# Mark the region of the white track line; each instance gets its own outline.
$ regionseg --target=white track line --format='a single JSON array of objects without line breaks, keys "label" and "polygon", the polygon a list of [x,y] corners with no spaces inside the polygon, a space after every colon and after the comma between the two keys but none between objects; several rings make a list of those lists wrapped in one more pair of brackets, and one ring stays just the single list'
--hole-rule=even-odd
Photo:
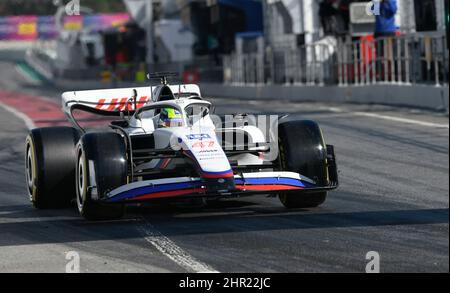
[{"label": "white track line", "polygon": [[36,128],[36,126],[31,118],[29,117],[25,114],[11,107],[4,104],[5,103],[0,102],[0,107],[1,107],[23,121],[28,129],[30,130]]},{"label": "white track line", "polygon": [[345,111],[344,109],[335,107],[324,107],[326,108],[322,108],[331,112],[345,114],[353,116],[362,116],[379,119],[397,122],[408,124],[412,124],[426,127],[439,128],[449,129],[449,124],[441,124],[410,119],[397,117],[378,114],[373,113],[361,112],[353,112]]},{"label": "white track line", "polygon": [[359,116],[364,116],[374,118],[392,121],[404,123],[408,124],[412,124],[426,127],[441,128],[449,129],[449,125],[447,124],[441,124],[435,123],[416,120],[404,118],[389,116],[371,113],[357,112],[353,114]]},{"label": "white track line", "polygon": [[189,254],[160,232],[150,223],[146,219],[142,218],[143,223],[138,226],[140,231],[144,234],[144,239],[153,246],[164,255],[183,268],[190,272],[201,273],[218,273],[218,272],[206,264],[199,261]]}]

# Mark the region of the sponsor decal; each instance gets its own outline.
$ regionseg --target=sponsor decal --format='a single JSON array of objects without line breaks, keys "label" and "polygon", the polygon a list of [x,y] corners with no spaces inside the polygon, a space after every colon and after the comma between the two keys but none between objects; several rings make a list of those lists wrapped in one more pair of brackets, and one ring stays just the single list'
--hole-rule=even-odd
[{"label": "sponsor decal", "polygon": [[199,141],[195,142],[192,146],[192,148],[196,149],[197,148],[202,148],[200,149],[206,148],[210,148],[214,147],[215,143],[216,142],[212,140],[210,141]]},{"label": "sponsor decal", "polygon": [[[133,110],[134,108],[134,103],[128,98],[115,98],[110,100],[104,99],[99,99],[95,108],[98,109],[106,111],[124,111],[127,107],[128,104],[128,110]],[[136,103],[136,108],[140,108],[146,104],[148,100],[148,96],[141,96]],[[82,101],[79,103],[81,104],[84,102]]]},{"label": "sponsor decal", "polygon": [[[56,39],[59,34],[55,16],[20,15],[18,16],[0,16],[0,40],[25,40],[48,39]],[[129,15],[125,13],[97,14],[93,15],[79,15],[76,6],[70,6],[70,14],[65,15],[63,22],[63,28],[66,30],[73,30],[90,29],[97,31],[113,26],[118,26],[126,23],[129,19]],[[77,2],[71,1],[72,5]]]},{"label": "sponsor decal", "polygon": [[36,27],[37,20],[37,16],[11,16],[7,17],[0,17],[0,40],[32,40],[36,39],[37,35],[37,25]]},{"label": "sponsor decal", "polygon": [[186,135],[187,139],[190,140],[198,140],[207,139],[211,139],[211,136],[208,134],[189,134],[191,135]]}]

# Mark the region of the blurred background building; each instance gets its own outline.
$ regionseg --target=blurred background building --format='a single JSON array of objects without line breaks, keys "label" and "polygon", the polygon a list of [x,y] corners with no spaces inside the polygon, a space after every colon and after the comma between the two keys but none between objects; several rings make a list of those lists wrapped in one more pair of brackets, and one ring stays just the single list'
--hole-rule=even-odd
[{"label": "blurred background building", "polygon": [[[448,0],[397,0],[398,8],[395,17],[397,29],[395,38],[374,39],[375,16],[366,14],[368,1],[348,0],[80,0],[1,0],[0,5],[0,39],[7,40],[16,39],[37,41],[32,53],[32,63],[41,60],[46,64],[39,66],[49,68],[53,75],[73,78],[107,76],[106,70],[120,79],[142,81],[142,72],[168,70],[181,72],[186,80],[208,82],[224,82],[230,84],[353,84],[385,82],[407,83],[418,82],[448,83]],[[81,3],[81,16],[68,16],[65,8],[68,3]]]}]

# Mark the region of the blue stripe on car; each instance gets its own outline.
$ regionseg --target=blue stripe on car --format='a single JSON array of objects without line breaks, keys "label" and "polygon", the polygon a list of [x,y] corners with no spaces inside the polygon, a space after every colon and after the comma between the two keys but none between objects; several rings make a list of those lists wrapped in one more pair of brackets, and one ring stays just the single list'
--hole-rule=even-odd
[{"label": "blue stripe on car", "polygon": [[263,185],[289,185],[299,187],[310,187],[314,186],[314,185],[297,179],[277,177],[272,177],[270,178],[251,178],[239,179],[235,179],[235,183],[238,184],[244,184]]},{"label": "blue stripe on car", "polygon": [[[175,183],[163,184],[155,186],[150,185],[136,188],[131,190],[126,191],[110,198],[106,201],[116,202],[114,201],[122,201],[131,198],[148,194],[160,192],[179,190],[199,187],[203,185],[203,183],[199,181],[195,182],[189,182]],[[307,188],[316,186],[314,184],[296,179],[291,178],[275,177],[269,178],[251,178],[241,179],[239,178],[235,179],[235,183],[239,185],[243,184],[256,185],[288,185],[298,187],[302,187]]]}]

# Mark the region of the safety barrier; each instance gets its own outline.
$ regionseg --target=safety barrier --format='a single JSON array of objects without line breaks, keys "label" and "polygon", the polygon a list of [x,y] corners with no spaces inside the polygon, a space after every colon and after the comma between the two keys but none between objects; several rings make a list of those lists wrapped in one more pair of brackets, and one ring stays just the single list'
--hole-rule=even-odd
[{"label": "safety barrier", "polygon": [[370,38],[366,38],[356,41],[339,42],[338,46],[337,55],[338,81],[339,85],[361,85],[386,83],[391,84],[428,84],[443,85],[448,84],[448,66],[449,56],[445,37],[401,36],[396,37]]},{"label": "safety barrier", "polygon": [[319,43],[301,46],[295,49],[287,48],[268,49],[264,54],[258,53],[235,54],[224,56],[223,61],[223,74],[225,84],[244,85],[278,84],[307,85],[340,85],[397,84],[395,85],[420,84],[448,85],[449,65],[449,57],[445,36],[399,36],[378,38],[368,37],[356,41],[348,40],[339,40],[333,44],[327,43]]}]

